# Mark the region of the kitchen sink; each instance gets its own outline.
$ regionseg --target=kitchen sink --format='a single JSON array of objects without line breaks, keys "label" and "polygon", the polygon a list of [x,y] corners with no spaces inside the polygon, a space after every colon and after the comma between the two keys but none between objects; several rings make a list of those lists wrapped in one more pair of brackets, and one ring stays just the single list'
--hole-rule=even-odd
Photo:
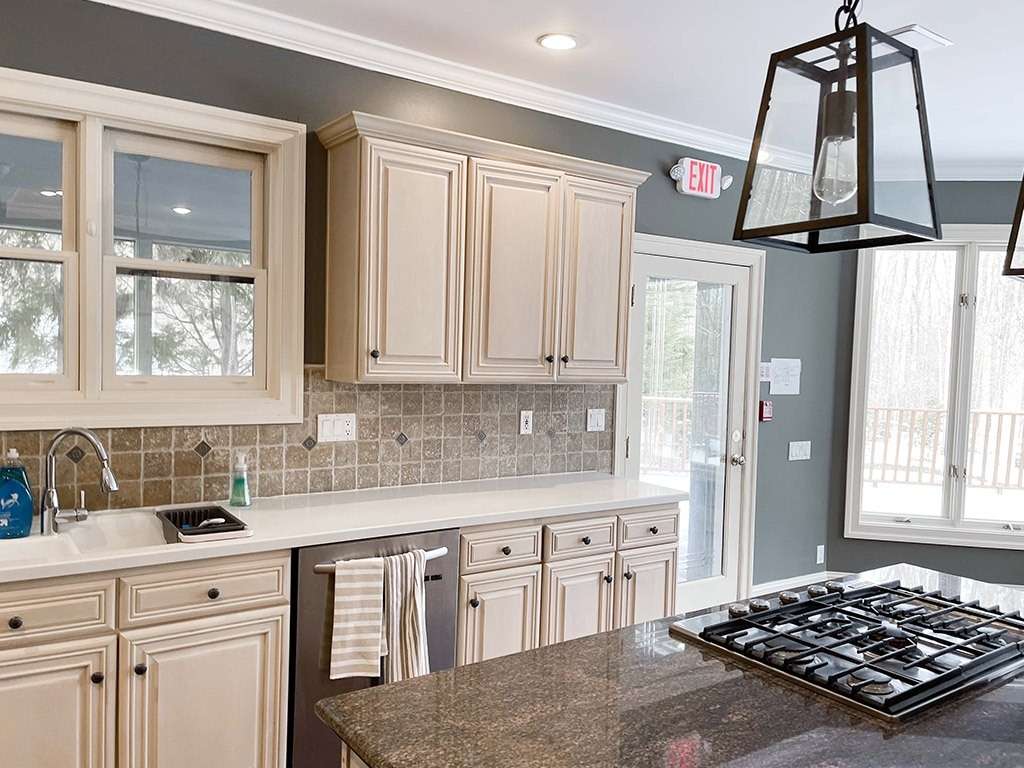
[{"label": "kitchen sink", "polygon": [[159,520],[150,510],[136,512],[103,512],[91,513],[89,519],[81,523],[67,524],[64,529],[80,554],[87,555],[97,551],[105,552],[165,545],[166,543]]}]

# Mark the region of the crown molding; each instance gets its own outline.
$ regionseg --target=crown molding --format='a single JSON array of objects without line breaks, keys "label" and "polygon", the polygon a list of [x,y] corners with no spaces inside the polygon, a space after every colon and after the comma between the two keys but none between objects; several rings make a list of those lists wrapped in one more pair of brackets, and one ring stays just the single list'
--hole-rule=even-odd
[{"label": "crown molding", "polygon": [[520,79],[480,69],[272,11],[248,6],[235,0],[177,0],[172,6],[163,0],[89,0],[97,3],[171,20],[439,87],[692,148],[744,160],[749,157],[750,139],[703,127]]}]

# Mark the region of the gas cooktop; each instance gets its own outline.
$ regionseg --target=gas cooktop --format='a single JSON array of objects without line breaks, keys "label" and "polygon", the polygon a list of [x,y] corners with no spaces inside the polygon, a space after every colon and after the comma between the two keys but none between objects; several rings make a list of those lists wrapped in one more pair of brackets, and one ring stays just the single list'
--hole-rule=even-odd
[{"label": "gas cooktop", "polygon": [[875,584],[831,581],[810,586],[803,592],[783,592],[771,599],[756,599],[730,606],[728,611],[691,618],[673,624],[670,630],[677,639],[698,641],[744,659],[888,721],[897,721],[954,695],[1012,677],[1024,671],[1024,623],[1019,610],[1006,611],[920,587],[905,587],[898,581]]}]

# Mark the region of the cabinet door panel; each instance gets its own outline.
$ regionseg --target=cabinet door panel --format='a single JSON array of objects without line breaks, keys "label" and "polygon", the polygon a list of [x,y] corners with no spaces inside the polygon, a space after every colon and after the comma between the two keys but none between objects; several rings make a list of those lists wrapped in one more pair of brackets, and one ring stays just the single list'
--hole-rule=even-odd
[{"label": "cabinet door panel", "polygon": [[553,380],[555,366],[545,358],[555,355],[555,311],[558,251],[561,226],[561,174],[527,166],[474,160],[470,164],[472,187],[469,218],[467,300],[468,330],[466,341],[466,380],[488,381],[509,380]]},{"label": "cabinet door panel", "polygon": [[675,599],[677,560],[677,546],[673,545],[637,549],[616,554],[616,605],[615,612],[618,628],[675,615]]},{"label": "cabinet door panel", "polygon": [[461,359],[466,157],[388,142],[367,139],[363,153],[369,178],[364,225],[365,248],[364,311],[360,325],[366,348],[359,354],[363,380],[458,381],[461,375]]},{"label": "cabinet door panel", "polygon": [[557,376],[562,380],[625,381],[631,251],[634,219],[634,189],[625,187],[571,177],[566,179],[565,208],[566,223],[561,296],[561,357]]},{"label": "cabinet door panel", "polygon": [[537,647],[540,616],[540,593],[541,565],[534,565],[460,577],[460,603],[458,664],[467,664],[532,649]]},{"label": "cabinet door panel", "polygon": [[[116,668],[116,637],[111,636],[43,645],[23,649],[0,652],[0,742],[3,746],[2,765],[48,768],[114,768]],[[92,675],[104,676],[97,682],[93,682]]]},{"label": "cabinet door panel", "polygon": [[129,631],[122,636],[120,765],[124,768],[188,768],[200,765],[215,765],[219,768],[275,768],[280,767],[283,677],[287,608],[273,608]]},{"label": "cabinet door panel", "polygon": [[609,630],[612,626],[613,591],[614,555],[584,558],[544,565],[541,639],[543,644],[557,643]]}]

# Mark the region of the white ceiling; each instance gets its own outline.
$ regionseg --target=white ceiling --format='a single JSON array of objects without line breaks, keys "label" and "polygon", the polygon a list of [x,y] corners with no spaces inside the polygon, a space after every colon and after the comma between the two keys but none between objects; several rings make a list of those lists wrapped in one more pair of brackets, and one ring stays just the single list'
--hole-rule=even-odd
[{"label": "white ceiling", "polygon": [[[530,106],[741,156],[750,136],[770,52],[831,32],[837,0],[557,0],[482,0],[245,0],[98,0],[110,4],[177,19]],[[955,45],[921,54],[937,177],[1019,179],[1024,163],[1024,102],[1020,99],[1018,47],[1024,20],[1024,4],[1018,0],[986,0],[974,3],[946,0],[863,0],[861,18],[884,31],[916,22],[954,40]],[[534,43],[537,36],[550,30],[575,33],[582,45],[568,54],[544,50]]]}]

